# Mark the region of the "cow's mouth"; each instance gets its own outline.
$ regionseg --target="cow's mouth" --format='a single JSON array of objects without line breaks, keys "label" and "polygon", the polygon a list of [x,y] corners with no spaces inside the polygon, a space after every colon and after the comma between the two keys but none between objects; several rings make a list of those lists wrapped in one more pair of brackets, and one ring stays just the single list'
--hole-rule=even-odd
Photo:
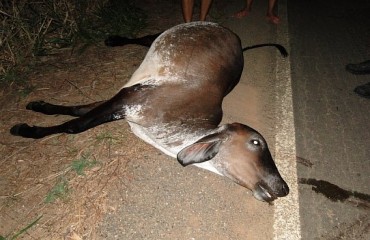
[{"label": "cow's mouth", "polygon": [[270,202],[271,202],[278,198],[277,197],[270,188],[263,183],[260,183],[256,184],[254,191],[253,189],[253,194],[256,199],[261,201]]},{"label": "cow's mouth", "polygon": [[272,183],[273,184],[268,184],[263,181],[258,182],[255,186],[253,190],[253,194],[255,198],[261,201],[269,202],[273,201],[279,197],[283,197],[289,194],[289,188],[285,181],[281,179],[281,181]]}]

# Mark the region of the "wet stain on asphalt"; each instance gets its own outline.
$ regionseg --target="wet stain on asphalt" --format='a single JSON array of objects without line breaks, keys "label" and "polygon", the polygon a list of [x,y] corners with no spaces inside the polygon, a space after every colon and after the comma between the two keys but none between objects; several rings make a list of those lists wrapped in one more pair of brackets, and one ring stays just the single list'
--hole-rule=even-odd
[{"label": "wet stain on asphalt", "polygon": [[338,186],[327,181],[323,180],[300,178],[299,183],[313,186],[312,187],[312,190],[327,197],[329,200],[337,202],[338,201],[342,202],[347,201],[352,204],[353,204],[357,207],[368,209],[370,208],[369,206],[370,200],[370,195],[353,191],[349,191],[339,187]]},{"label": "wet stain on asphalt", "polygon": [[296,157],[296,161],[301,164],[307,167],[313,168],[311,167],[314,165],[310,160],[297,156]]}]

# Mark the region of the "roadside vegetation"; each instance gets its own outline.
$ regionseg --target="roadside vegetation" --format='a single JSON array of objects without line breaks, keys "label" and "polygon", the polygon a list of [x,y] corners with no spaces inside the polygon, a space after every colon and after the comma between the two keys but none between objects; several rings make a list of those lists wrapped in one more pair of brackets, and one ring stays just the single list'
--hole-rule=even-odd
[{"label": "roadside vegetation", "polygon": [[89,46],[95,44],[100,43],[109,35],[113,34],[134,37],[138,32],[146,27],[147,21],[146,14],[140,9],[135,6],[135,1],[131,0],[21,0],[17,1],[5,0],[0,2],[0,85],[9,84],[16,82],[21,84],[28,80],[25,76],[37,62],[39,57],[58,53],[62,49],[68,49],[73,53],[80,53]]}]

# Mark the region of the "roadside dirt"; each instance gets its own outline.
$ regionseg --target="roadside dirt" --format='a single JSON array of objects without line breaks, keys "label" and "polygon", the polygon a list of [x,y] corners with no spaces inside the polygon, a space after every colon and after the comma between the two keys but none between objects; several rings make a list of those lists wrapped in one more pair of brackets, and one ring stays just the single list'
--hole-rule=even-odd
[{"label": "roadside dirt", "polygon": [[[15,89],[3,89],[1,93],[1,153],[2,153],[0,178],[1,184],[0,231],[2,235],[13,234],[32,223],[37,217],[42,216],[37,225],[32,228],[22,237],[32,239],[56,239],[70,232],[77,232],[91,240],[96,223],[106,211],[106,196],[112,186],[122,178],[128,178],[125,168],[126,163],[135,156],[138,149],[124,149],[120,146],[129,146],[136,141],[129,131],[126,122],[120,122],[99,127],[78,135],[57,135],[38,140],[31,140],[14,137],[9,134],[9,128],[14,124],[22,122],[44,126],[58,124],[71,118],[63,116],[45,116],[25,110],[25,105],[30,101],[43,99],[50,102],[71,105],[101,100],[108,98],[114,94],[129,78],[140,62],[147,49],[133,46],[106,51],[103,46],[91,48],[81,56],[68,57],[68,53],[53,57],[48,57],[42,65],[37,67],[29,77],[29,81],[34,88],[31,93],[24,97]],[[82,170],[80,176],[73,168],[73,162],[90,165]],[[56,199],[48,203],[50,197]]]},{"label": "roadside dirt", "polygon": [[[68,105],[81,104],[109,98],[121,88],[140,64],[147,51],[146,47],[134,46],[127,46],[120,48],[107,48],[103,44],[90,48],[80,56],[70,55],[69,51],[44,58],[32,71],[28,77],[32,88],[21,91],[13,86],[0,91],[0,133],[2,137],[0,144],[1,157],[0,162],[0,235],[11,237],[40,217],[39,221],[18,238],[23,239],[121,239],[123,235],[128,239],[228,239],[268,239],[271,234],[271,219],[262,216],[271,216],[273,211],[272,207],[252,199],[250,192],[224,179],[194,167],[182,168],[176,162],[140,140],[133,135],[125,121],[120,121],[103,125],[77,135],[60,134],[37,140],[23,139],[9,135],[9,128],[17,123],[26,122],[32,124],[45,126],[59,124],[71,118],[63,116],[45,116],[25,110],[27,102],[39,100]],[[141,6],[149,15],[149,26],[141,35],[157,33],[182,22],[180,2],[148,0],[141,2]],[[224,6],[214,4],[213,17],[221,18]],[[209,207],[204,210],[204,201],[209,201]],[[238,214],[238,219],[233,222],[225,220],[234,218]],[[177,179],[178,184],[171,184],[171,179]],[[207,217],[201,215],[200,209],[206,213]],[[231,194],[225,194],[224,189],[230,190]],[[154,226],[149,230],[145,230],[147,225]],[[258,228],[248,228],[249,224]],[[30,94],[22,94],[27,90]],[[215,233],[212,229],[220,229]]]}]

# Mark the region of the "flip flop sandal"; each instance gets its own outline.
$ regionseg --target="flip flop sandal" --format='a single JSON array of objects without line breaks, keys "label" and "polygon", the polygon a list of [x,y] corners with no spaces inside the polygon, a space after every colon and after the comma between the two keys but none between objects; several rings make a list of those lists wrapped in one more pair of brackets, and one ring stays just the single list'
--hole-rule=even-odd
[{"label": "flip flop sandal", "polygon": [[369,60],[356,64],[347,64],[346,66],[346,70],[351,73],[354,74],[370,74],[370,60]]},{"label": "flip flop sandal", "polygon": [[367,83],[363,85],[357,86],[354,90],[354,92],[361,96],[362,97],[364,97],[370,99],[370,82]]}]

